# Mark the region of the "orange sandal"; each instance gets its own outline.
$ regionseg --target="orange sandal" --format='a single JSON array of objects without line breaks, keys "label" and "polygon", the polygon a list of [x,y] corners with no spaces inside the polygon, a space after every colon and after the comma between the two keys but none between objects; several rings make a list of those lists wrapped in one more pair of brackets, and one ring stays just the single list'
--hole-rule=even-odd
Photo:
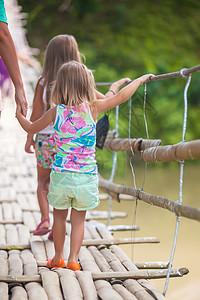
[{"label": "orange sandal", "polygon": [[82,269],[81,268],[79,264],[75,261],[72,261],[68,263],[66,267],[66,268],[74,271],[78,271]]},{"label": "orange sandal", "polygon": [[47,259],[47,267],[50,268],[63,268],[65,267],[65,263],[63,259],[64,258],[61,258],[55,261],[54,258],[54,257],[51,259]]}]

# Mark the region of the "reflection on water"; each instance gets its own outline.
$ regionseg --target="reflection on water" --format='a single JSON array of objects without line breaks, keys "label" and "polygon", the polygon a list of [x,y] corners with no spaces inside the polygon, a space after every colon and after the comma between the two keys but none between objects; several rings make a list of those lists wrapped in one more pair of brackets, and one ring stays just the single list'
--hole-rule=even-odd
[{"label": "reflection on water", "polygon": [[[141,231],[133,232],[114,233],[114,237],[140,237],[155,236],[160,239],[160,244],[126,245],[121,246],[125,253],[134,261],[169,261],[172,247],[175,229],[176,219],[175,215],[167,210],[147,204],[139,200],[137,206],[136,223],[134,219],[135,205],[135,201],[123,200],[120,204],[113,200],[112,203],[112,211],[126,211],[128,215],[126,219],[119,219],[111,220],[110,226],[119,224],[130,225],[134,224],[139,225]],[[179,278],[171,278],[169,282],[166,298],[170,300],[177,300],[181,299],[194,300],[200,299],[200,279],[199,268],[200,264],[199,260],[200,246],[200,222],[195,221],[181,217],[177,243],[174,260],[173,268],[186,267],[189,269],[189,274]],[[177,164],[177,168],[168,168],[160,169],[148,167],[145,183],[144,190],[149,193],[166,197],[174,201],[178,200],[179,194],[179,167]],[[192,166],[186,163],[184,170],[183,187],[183,204],[195,207],[200,207],[200,166]],[[162,292],[164,288],[165,279],[155,279],[150,281],[156,288]],[[143,170],[136,170],[136,182],[143,182]],[[104,199],[99,206],[100,210],[108,210],[108,202]],[[125,185],[131,185],[131,176],[128,176]]]}]

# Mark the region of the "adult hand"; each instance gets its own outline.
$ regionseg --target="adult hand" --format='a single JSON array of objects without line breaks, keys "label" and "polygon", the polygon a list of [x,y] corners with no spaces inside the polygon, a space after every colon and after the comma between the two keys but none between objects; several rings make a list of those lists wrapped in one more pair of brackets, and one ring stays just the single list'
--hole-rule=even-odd
[{"label": "adult hand", "polygon": [[15,91],[15,100],[17,104],[20,104],[22,113],[26,118],[28,108],[28,104],[25,96],[25,93],[22,87],[18,88],[16,86]]}]

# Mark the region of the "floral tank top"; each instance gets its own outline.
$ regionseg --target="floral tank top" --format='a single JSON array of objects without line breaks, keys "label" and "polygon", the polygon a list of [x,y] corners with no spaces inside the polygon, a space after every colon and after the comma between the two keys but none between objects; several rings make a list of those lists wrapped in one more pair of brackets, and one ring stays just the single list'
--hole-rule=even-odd
[{"label": "floral tank top", "polygon": [[74,106],[68,107],[62,104],[58,105],[56,115],[54,126],[56,149],[57,147],[57,152],[55,156],[52,169],[55,171],[64,172],[71,172],[84,173],[97,174],[98,172],[95,157],[96,131],[96,125],[93,119],[89,108],[85,102],[77,107]]}]

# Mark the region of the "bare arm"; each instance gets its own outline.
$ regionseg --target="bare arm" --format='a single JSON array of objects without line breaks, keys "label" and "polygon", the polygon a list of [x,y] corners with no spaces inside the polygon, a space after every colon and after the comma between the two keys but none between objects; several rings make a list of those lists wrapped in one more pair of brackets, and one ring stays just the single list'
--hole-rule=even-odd
[{"label": "bare arm", "polygon": [[105,111],[109,110],[117,106],[126,101],[134,94],[138,87],[142,84],[148,79],[153,76],[152,74],[148,74],[140,77],[133,81],[128,85],[122,89],[121,89],[119,93],[109,98],[101,100],[102,101],[94,101],[94,104],[96,108],[97,113],[96,117],[101,113]]},{"label": "bare arm", "polygon": [[13,41],[8,28],[7,24],[3,22],[0,22],[0,54],[5,64],[11,78],[15,87],[15,101],[21,105],[22,111],[25,116],[26,114],[28,105],[26,99],[19,67],[15,48]]},{"label": "bare arm", "polygon": [[[30,120],[31,121],[33,122],[37,120],[42,116],[43,108],[43,87],[40,83],[40,80],[39,80],[36,86],[33,101],[33,106],[31,115]],[[32,145],[34,149],[35,147],[35,142],[33,138],[34,134],[28,133],[27,135],[27,139],[25,145],[25,152],[29,153],[33,153],[32,149]]]},{"label": "bare arm", "polygon": [[104,99],[114,96],[112,95],[116,95],[121,86],[125,85],[126,84],[130,81],[130,78],[123,78],[119,80],[112,83],[107,93],[104,95],[98,91],[96,91],[96,97],[98,100],[100,99]]},{"label": "bare arm", "polygon": [[34,122],[33,123],[24,117],[21,112],[19,105],[17,105],[16,113],[16,117],[18,120],[22,128],[28,133],[33,134],[38,132],[42,130],[52,123],[54,123],[56,115],[56,106],[48,110],[44,116]]}]

